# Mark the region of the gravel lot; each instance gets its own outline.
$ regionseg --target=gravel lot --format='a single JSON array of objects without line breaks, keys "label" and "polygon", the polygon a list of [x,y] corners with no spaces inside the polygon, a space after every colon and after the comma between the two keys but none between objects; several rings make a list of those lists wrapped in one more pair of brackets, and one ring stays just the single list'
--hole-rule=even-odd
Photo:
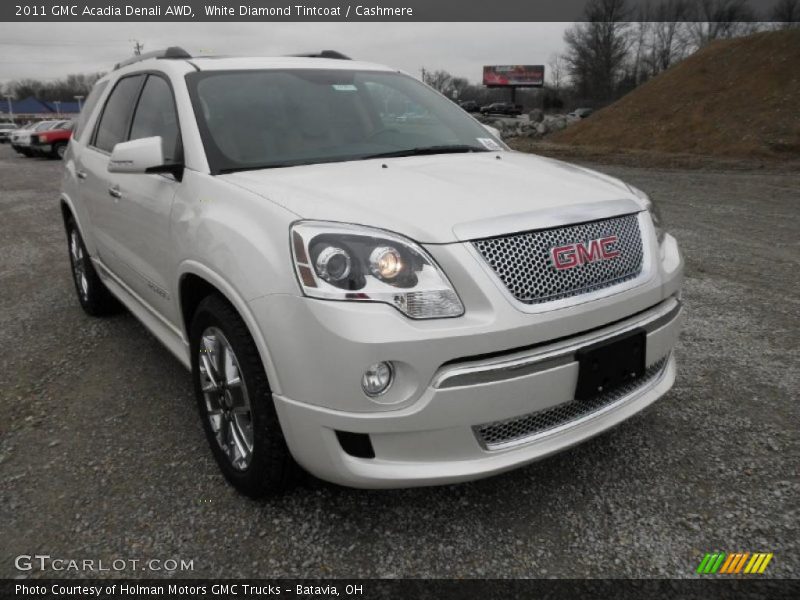
[{"label": "gravel lot", "polygon": [[687,325],[678,349],[679,379],[673,391],[640,416],[580,447],[510,474],[452,487],[374,492],[340,488],[310,479],[289,495],[265,503],[246,500],[226,485],[213,462],[196,414],[187,371],[127,313],[99,321],[83,315],[70,280],[64,233],[56,201],[62,165],[58,162],[18,157],[4,145],[0,149],[0,363],[0,577],[19,576],[12,561],[16,555],[40,553],[62,558],[193,559],[195,570],[178,576],[356,577],[691,577],[704,551],[767,551],[776,553],[767,573],[776,577],[800,577],[798,399],[798,312],[800,174],[790,171],[662,170],[604,166],[604,170],[652,193],[687,257]]}]

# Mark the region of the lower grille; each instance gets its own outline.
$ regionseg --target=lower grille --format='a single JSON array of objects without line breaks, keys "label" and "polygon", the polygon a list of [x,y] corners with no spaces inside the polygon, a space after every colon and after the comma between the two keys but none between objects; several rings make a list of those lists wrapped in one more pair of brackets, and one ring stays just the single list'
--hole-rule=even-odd
[{"label": "lower grille", "polygon": [[567,423],[587,417],[611,405],[636,391],[644,388],[656,381],[661,375],[668,360],[667,356],[650,365],[642,376],[619,387],[590,399],[582,401],[573,400],[550,408],[507,420],[479,425],[474,427],[475,434],[480,444],[487,450],[496,450],[513,443],[518,442],[558,427]]}]

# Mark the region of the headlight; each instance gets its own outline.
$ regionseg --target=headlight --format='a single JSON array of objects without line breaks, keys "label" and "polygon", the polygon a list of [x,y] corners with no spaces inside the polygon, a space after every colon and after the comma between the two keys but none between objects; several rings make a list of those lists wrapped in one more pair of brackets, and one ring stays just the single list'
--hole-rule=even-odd
[{"label": "headlight", "polygon": [[423,319],[462,316],[464,307],[448,279],[426,251],[411,240],[384,230],[345,224],[318,222],[299,222],[292,226],[290,234],[293,260],[300,285],[306,296],[334,300],[382,302],[393,306],[410,318]]},{"label": "headlight", "polygon": [[627,187],[639,198],[644,201],[653,223],[657,239],[659,245],[664,241],[665,231],[663,228],[663,222],[660,211],[657,206],[649,197],[645,192],[631,185],[626,183]]}]

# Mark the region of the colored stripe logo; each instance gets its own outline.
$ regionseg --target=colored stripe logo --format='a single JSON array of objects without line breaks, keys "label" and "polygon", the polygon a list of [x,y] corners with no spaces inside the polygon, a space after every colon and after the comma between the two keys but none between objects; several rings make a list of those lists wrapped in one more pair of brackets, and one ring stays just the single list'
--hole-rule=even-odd
[{"label": "colored stripe logo", "polygon": [[732,553],[717,552],[713,553],[706,553],[697,568],[695,573],[702,574],[763,574],[773,557],[773,553],[751,553],[747,552],[739,553]]}]

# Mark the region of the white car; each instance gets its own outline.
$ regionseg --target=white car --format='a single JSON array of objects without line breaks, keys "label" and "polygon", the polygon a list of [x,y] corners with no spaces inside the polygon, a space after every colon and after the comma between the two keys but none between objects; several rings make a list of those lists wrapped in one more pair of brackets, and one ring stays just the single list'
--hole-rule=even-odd
[{"label": "white car", "polygon": [[[680,294],[683,264],[675,239],[661,230],[653,204],[643,192],[611,177],[578,166],[509,150],[500,139],[452,102],[410,76],[387,67],[348,60],[336,53],[280,58],[193,58],[178,48],[125,62],[98,82],[87,101],[66,155],[61,202],[77,296],[89,315],[105,314],[121,301],[191,372],[200,414],[214,456],[230,482],[251,497],[276,492],[288,485],[297,463],[316,476],[347,486],[378,488],[431,485],[475,479],[515,468],[587,440],[644,409],[672,387],[676,369],[673,351],[682,318]],[[426,114],[425,123],[397,121],[394,114]]]},{"label": "white car", "polygon": [[10,142],[11,138],[12,132],[16,130],[17,126],[12,122],[0,122],[0,143]]}]

